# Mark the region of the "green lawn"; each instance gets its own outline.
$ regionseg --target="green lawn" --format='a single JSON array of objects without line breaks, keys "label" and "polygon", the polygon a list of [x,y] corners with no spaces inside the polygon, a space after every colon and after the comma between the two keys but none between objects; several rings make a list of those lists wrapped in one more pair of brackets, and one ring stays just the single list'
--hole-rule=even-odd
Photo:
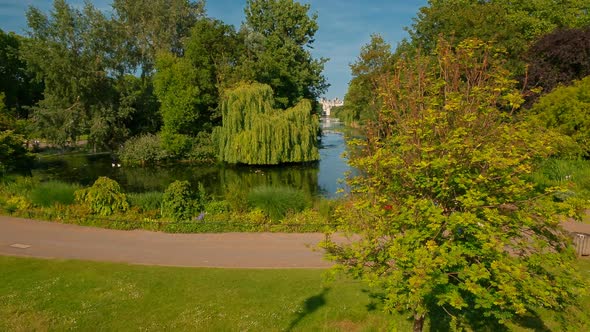
[{"label": "green lawn", "polygon": [[[281,270],[209,269],[141,266],[92,262],[43,260],[6,257],[0,257],[0,331],[61,330],[126,330],[175,331],[179,330],[222,331],[337,330],[378,330],[388,324],[388,317],[372,304],[371,294],[359,283],[344,279],[322,288],[323,270]],[[405,331],[411,325],[402,319],[395,327]]]},{"label": "green lawn", "polygon": [[[388,316],[382,313],[373,293],[363,285],[354,281],[343,279],[323,286],[323,270],[271,270],[215,269],[160,267],[74,261],[46,260],[6,257],[0,257],[0,331],[63,330],[139,330],[162,331],[166,330],[233,331],[277,331],[281,330],[328,331],[369,331],[393,329],[404,331],[412,329],[410,323],[401,316]],[[529,319],[522,322],[530,330],[561,330],[560,326],[550,314],[540,311],[541,319]],[[573,309],[568,323],[581,324],[582,328],[590,328],[588,315],[582,314],[583,310]],[[583,272],[590,280],[590,260],[579,262]],[[582,306],[590,309],[590,297],[585,297]]]}]

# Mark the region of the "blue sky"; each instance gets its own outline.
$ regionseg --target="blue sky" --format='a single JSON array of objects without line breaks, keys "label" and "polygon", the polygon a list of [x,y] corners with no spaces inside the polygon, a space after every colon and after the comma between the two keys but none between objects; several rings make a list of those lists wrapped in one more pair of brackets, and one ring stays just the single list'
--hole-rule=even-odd
[{"label": "blue sky", "polygon": [[[379,33],[390,43],[394,46],[408,34],[402,29],[410,25],[419,8],[426,5],[426,0],[311,0],[301,2],[310,3],[312,12],[317,12],[319,16],[318,20],[319,28],[312,53],[316,57],[323,57],[331,59],[326,65],[324,73],[331,86],[326,94],[328,98],[338,97],[343,99],[350,77],[349,63],[354,62],[359,53],[361,47],[368,42],[372,33]],[[0,0],[0,28],[6,31],[13,31],[23,35],[26,28],[25,10],[31,5],[46,11],[50,9],[52,4],[52,0]],[[207,0],[207,11],[208,15],[222,20],[226,23],[239,27],[244,18],[243,9],[247,0]],[[90,1],[98,8],[105,11],[110,9],[111,0]],[[83,0],[69,0],[74,4],[82,4]]]}]

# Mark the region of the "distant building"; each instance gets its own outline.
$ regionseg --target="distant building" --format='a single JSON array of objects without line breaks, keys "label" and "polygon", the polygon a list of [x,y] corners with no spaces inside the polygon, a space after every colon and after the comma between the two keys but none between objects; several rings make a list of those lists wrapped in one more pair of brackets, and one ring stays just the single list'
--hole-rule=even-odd
[{"label": "distant building", "polygon": [[322,105],[322,115],[328,117],[330,116],[332,107],[342,106],[344,105],[343,101],[338,98],[330,99],[323,98],[319,101]]}]

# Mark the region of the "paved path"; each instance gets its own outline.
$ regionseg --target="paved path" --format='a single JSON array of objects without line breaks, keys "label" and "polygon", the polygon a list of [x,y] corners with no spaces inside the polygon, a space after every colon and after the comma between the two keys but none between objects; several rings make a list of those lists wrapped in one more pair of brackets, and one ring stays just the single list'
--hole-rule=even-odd
[{"label": "paved path", "polygon": [[[322,252],[314,249],[317,243],[323,239],[323,234],[241,233],[201,234],[170,234],[138,230],[130,231],[120,231],[0,216],[0,255],[69,259],[121,262],[136,264],[176,266],[233,268],[321,268],[330,267],[330,263],[324,260]],[[573,222],[563,223],[564,228],[571,232],[590,233],[590,224]]]},{"label": "paved path", "polygon": [[323,239],[324,234],[234,233],[212,234],[170,234],[137,230],[131,231],[120,231],[0,216],[0,255],[121,262],[137,264],[177,266],[235,268],[321,268],[330,267],[330,263],[324,260],[322,252],[313,249],[317,243]]}]

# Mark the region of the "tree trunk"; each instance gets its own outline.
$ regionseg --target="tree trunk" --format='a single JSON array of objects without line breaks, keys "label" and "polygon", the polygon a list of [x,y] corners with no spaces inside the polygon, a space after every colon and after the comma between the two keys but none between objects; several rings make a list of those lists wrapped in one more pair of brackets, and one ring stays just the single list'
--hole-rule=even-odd
[{"label": "tree trunk", "polygon": [[422,313],[422,315],[418,314],[414,314],[414,319],[413,332],[422,332],[423,330],[425,317]]}]

